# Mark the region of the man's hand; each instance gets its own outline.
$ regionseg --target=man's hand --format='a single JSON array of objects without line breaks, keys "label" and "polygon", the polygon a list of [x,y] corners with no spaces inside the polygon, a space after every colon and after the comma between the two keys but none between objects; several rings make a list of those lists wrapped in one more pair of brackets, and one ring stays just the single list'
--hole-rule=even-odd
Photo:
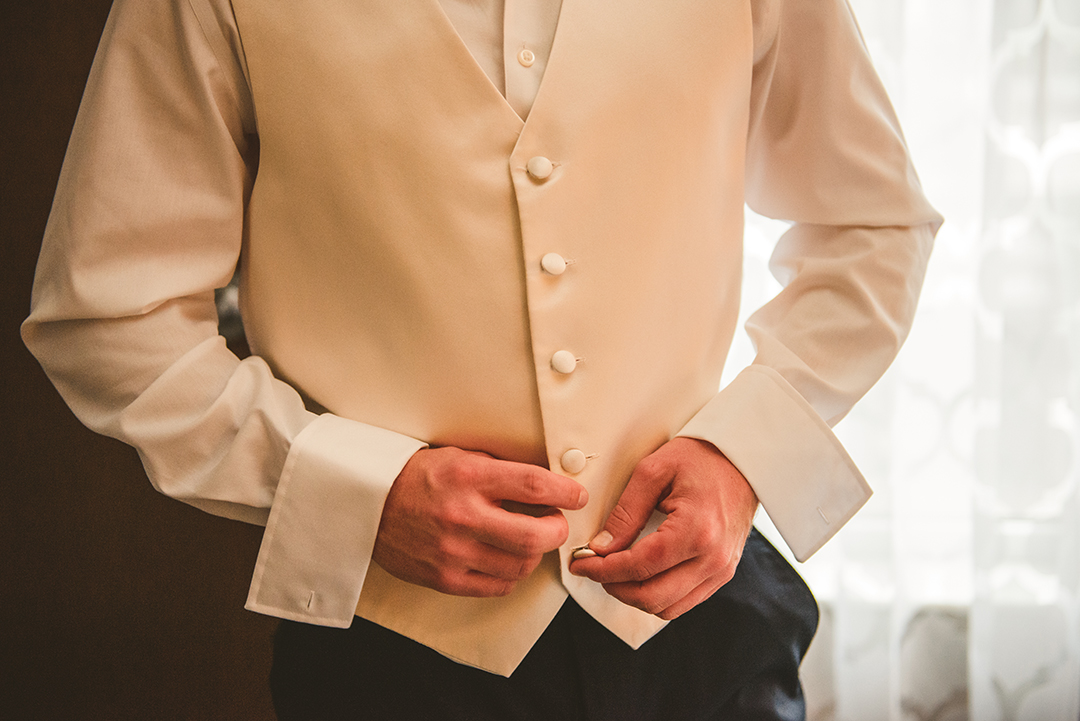
[{"label": "man's hand", "polygon": [[391,487],[383,511],[372,559],[397,578],[453,595],[485,597],[506,595],[536,568],[544,554],[561,546],[568,538],[568,524],[560,509],[577,510],[587,504],[587,491],[577,482],[537,466],[494,459],[487,455],[450,447],[420,450],[408,462]]},{"label": "man's hand", "polygon": [[[589,545],[599,556],[572,561],[571,572],[601,583],[609,594],[621,601],[666,620],[674,619],[702,602],[733,577],[757,509],[758,499],[741,473],[710,443],[678,436],[639,462],[604,528]],[[668,516],[655,532],[630,548],[655,508]]]}]

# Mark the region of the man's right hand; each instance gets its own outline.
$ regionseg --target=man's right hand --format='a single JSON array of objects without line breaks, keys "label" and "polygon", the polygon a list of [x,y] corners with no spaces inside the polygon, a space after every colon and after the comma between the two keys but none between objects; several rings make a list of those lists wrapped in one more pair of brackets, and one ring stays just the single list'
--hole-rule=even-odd
[{"label": "man's right hand", "polygon": [[[589,495],[577,482],[538,466],[495,459],[485,454],[446,447],[420,450],[412,456],[391,487],[383,511],[372,558],[382,567],[399,579],[452,595],[482,597],[507,595],[536,568],[544,554],[560,547],[568,538],[568,524],[560,509],[577,510],[585,506]],[[505,503],[516,509],[527,507],[529,514],[507,510]]]}]

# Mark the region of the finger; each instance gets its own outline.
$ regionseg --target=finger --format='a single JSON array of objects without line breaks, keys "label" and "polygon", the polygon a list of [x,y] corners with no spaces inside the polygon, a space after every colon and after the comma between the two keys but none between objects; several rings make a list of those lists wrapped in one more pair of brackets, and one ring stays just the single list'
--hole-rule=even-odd
[{"label": "finger", "polygon": [[478,544],[470,561],[471,570],[498,579],[516,582],[528,577],[536,568],[543,558],[543,554],[527,555],[515,554],[487,544]]},{"label": "finger", "polygon": [[689,562],[641,582],[635,581],[604,583],[603,587],[607,593],[622,602],[650,614],[657,615],[678,602],[703,581],[693,569],[694,564]]},{"label": "finger", "polygon": [[674,478],[675,468],[650,455],[638,463],[616,505],[609,515],[601,532],[590,542],[589,547],[600,554],[608,554],[628,548],[638,537]]},{"label": "finger", "polygon": [[713,595],[731,579],[725,579],[714,577],[703,582],[682,598],[663,610],[655,614],[663,620],[673,620],[705,601]]},{"label": "finger", "polygon": [[475,537],[483,542],[507,552],[519,555],[538,555],[557,549],[565,543],[569,534],[569,527],[566,519],[560,511],[553,509],[536,516],[510,512],[494,506],[479,518],[475,532]]},{"label": "finger", "polygon": [[491,499],[572,510],[583,508],[589,499],[586,489],[574,480],[535,465],[496,460],[487,461],[486,471],[480,485],[480,490]]},{"label": "finger", "polygon": [[724,574],[710,575],[702,579],[699,564],[695,562],[687,562],[665,572],[643,583],[637,582],[604,584],[605,591],[621,602],[666,620],[671,620],[691,609],[711,596],[730,579],[730,575]]},{"label": "finger", "polygon": [[401,578],[409,582],[428,587],[445,594],[457,596],[480,597],[504,596],[512,591],[516,581],[473,569],[470,564],[474,565],[478,555],[474,550],[482,545],[473,541],[469,546],[467,552],[462,548],[442,554],[438,560],[428,559],[407,558],[397,568]]},{"label": "finger", "polygon": [[497,577],[470,569],[446,577],[443,582],[433,587],[440,592],[455,596],[485,598],[505,596],[511,593],[516,585],[515,581]]},{"label": "finger", "polygon": [[475,570],[469,570],[465,575],[466,581],[475,592],[454,594],[464,596],[471,596],[484,598],[501,597],[511,594],[516,586],[516,581],[508,580],[489,575]]},{"label": "finger", "polygon": [[443,593],[459,596],[483,597],[500,596],[510,593],[517,581],[529,575],[539,561],[523,557],[517,557],[471,538],[459,539],[443,539],[438,555],[427,561],[421,562],[423,575],[430,578],[431,582],[425,584]]},{"label": "finger", "polygon": [[606,555],[574,560],[571,570],[575,575],[580,575],[602,584],[644,582],[695,557],[696,549],[687,539],[689,534],[679,532],[676,521],[670,516],[655,532],[645,537],[631,548]]}]

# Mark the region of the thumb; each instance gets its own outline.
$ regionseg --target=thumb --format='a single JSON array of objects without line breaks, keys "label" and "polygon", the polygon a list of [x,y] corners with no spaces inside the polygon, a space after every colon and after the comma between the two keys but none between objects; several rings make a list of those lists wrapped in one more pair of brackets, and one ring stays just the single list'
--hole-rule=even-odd
[{"label": "thumb", "polygon": [[603,529],[590,541],[589,548],[601,555],[605,555],[626,549],[632,545],[646,525],[670,482],[671,474],[665,466],[652,462],[647,458],[638,464],[633,473],[617,504],[610,513]]}]

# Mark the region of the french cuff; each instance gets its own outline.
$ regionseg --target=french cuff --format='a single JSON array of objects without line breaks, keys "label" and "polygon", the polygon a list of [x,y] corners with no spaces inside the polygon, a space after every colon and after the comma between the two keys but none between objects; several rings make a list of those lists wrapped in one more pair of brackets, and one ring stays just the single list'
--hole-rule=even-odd
[{"label": "french cuff", "polygon": [[411,456],[426,445],[417,439],[326,413],[307,426],[295,439],[288,454],[273,501],[245,607],[251,611],[312,624],[344,628],[351,624],[370,561],[386,497],[392,484]]},{"label": "french cuff", "polygon": [[835,435],[807,401],[776,370],[753,364],[745,369],[697,413],[677,435],[708,441],[724,453],[745,477],[797,560],[805,561],[819,549],[862,507],[872,494],[871,489]]}]

